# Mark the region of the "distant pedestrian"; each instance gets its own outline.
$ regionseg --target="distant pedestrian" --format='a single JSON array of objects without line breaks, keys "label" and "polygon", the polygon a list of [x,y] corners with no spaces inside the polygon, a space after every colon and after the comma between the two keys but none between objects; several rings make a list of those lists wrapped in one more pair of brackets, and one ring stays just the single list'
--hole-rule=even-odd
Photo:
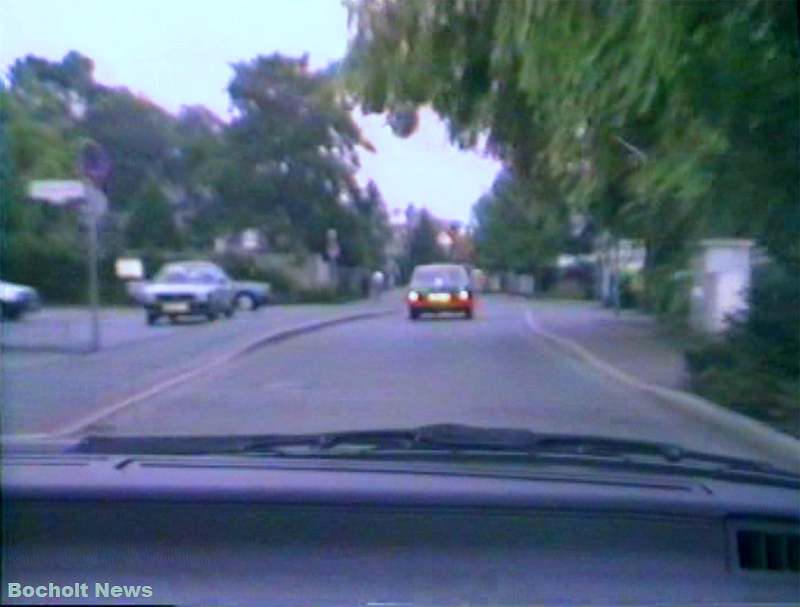
[{"label": "distant pedestrian", "polygon": [[372,295],[374,299],[379,299],[383,290],[384,286],[384,274],[380,271],[375,271],[372,275]]}]

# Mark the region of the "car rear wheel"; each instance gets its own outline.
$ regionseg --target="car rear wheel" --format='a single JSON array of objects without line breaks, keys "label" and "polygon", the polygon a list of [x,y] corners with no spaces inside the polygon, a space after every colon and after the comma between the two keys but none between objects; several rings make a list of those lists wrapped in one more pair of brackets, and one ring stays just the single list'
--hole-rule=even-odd
[{"label": "car rear wheel", "polygon": [[212,322],[216,320],[218,316],[216,312],[208,312],[206,315],[207,321]]},{"label": "car rear wheel", "polygon": [[412,320],[416,320],[419,318],[420,314],[418,310],[410,309],[409,310],[409,318]]},{"label": "car rear wheel", "polygon": [[248,293],[242,293],[237,296],[236,301],[236,307],[242,310],[254,310],[258,308],[258,303],[255,297]]},{"label": "car rear wheel", "polygon": [[154,313],[147,313],[146,316],[146,321],[149,326],[151,326],[155,325],[159,318],[159,315]]},{"label": "car rear wheel", "polygon": [[174,325],[177,324],[178,320],[178,317],[175,315],[169,315],[169,322]]},{"label": "car rear wheel", "polygon": [[229,319],[233,317],[235,312],[235,308],[232,304],[231,307],[227,308],[224,312],[225,318]]},{"label": "car rear wheel", "polygon": [[473,310],[470,308],[469,308],[464,311],[465,318],[469,320],[473,318]]}]

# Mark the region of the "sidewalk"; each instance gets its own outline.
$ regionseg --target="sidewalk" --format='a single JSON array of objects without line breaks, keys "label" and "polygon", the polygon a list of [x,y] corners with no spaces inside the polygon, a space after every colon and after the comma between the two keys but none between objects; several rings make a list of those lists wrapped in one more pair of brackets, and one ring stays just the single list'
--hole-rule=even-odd
[{"label": "sidewalk", "polygon": [[693,394],[688,388],[688,374],[685,368],[683,352],[693,344],[690,336],[681,336],[670,332],[653,318],[634,311],[624,311],[618,315],[594,302],[560,301],[534,301],[529,308],[528,321],[534,331],[557,347],[581,359],[589,365],[622,383],[645,392],[680,414],[687,415],[733,436],[763,453],[765,461],[772,461],[787,469],[800,470],[800,443],[793,437],[761,421],[724,407]]},{"label": "sidewalk", "polygon": [[668,388],[685,390],[688,386],[688,376],[685,366],[683,353],[689,342],[670,332],[653,318],[635,311],[622,311],[619,315],[595,302],[555,300],[553,301],[534,301],[532,307],[533,320],[546,331],[575,342],[599,358],[624,372],[650,384]]}]

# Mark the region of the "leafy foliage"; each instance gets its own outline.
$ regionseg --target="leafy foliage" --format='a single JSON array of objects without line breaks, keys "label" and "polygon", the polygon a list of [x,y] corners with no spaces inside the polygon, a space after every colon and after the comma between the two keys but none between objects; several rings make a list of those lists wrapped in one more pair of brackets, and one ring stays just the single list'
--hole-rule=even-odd
[{"label": "leafy foliage", "polygon": [[[0,83],[0,107],[5,147],[2,159],[3,258],[13,260],[2,274],[41,287],[40,258],[43,254],[57,268],[65,247],[81,252],[84,243],[72,213],[28,202],[25,190],[30,179],[76,179],[76,153],[88,140],[102,145],[111,158],[112,168],[107,190],[111,208],[103,236],[107,255],[130,249],[174,249],[183,245],[206,251],[215,237],[246,228],[259,228],[286,249],[324,253],[326,230],[338,229],[343,265],[380,265],[389,222],[376,185],[363,189],[355,182],[359,147],[371,148],[358,132],[333,71],[311,72],[305,58],[295,59],[274,55],[236,64],[229,91],[237,115],[227,124],[201,105],[184,107],[176,117],[128,89],[107,87],[94,81],[92,60],[73,50],[57,63],[29,55],[14,62],[6,83]],[[43,287],[46,296],[61,297],[55,290]]]},{"label": "leafy foliage", "polygon": [[137,249],[149,247],[173,250],[180,248],[180,238],[171,212],[170,205],[155,181],[150,181],[141,194],[139,202],[135,205],[130,215],[126,229],[126,241],[129,246]]},{"label": "leafy foliage", "polygon": [[354,0],[348,4],[356,30],[347,61],[350,85],[367,109],[375,112],[428,104],[447,119],[452,138],[463,146],[476,146],[486,134],[487,148],[505,161],[515,177],[533,189],[545,184],[544,191],[527,197],[529,204],[560,216],[564,211],[590,213],[601,229],[620,236],[645,239],[648,250],[648,279],[655,280],[658,266],[686,263],[689,242],[699,237],[724,235],[755,238],[781,261],[800,269],[800,224],[798,150],[800,93],[797,84],[797,34],[793,3],[787,1],[697,2],[678,0],[670,2],[507,0],[432,2],[425,0]]},{"label": "leafy foliage", "polygon": [[416,265],[433,263],[446,260],[444,253],[440,248],[437,242],[438,231],[434,222],[427,211],[423,209],[414,223],[410,228],[407,247],[407,256],[401,263],[403,275],[408,278]]},{"label": "leafy foliage", "polygon": [[568,232],[568,220],[564,207],[553,207],[536,198],[536,187],[514,179],[509,173],[503,173],[496,181],[491,191],[479,200],[474,208],[476,230],[474,235],[478,253],[478,262],[481,267],[496,271],[532,272],[537,274],[554,261],[557,254],[565,248]]},{"label": "leafy foliage", "polygon": [[751,292],[749,314],[733,319],[723,341],[708,344],[688,351],[687,362],[695,389],[709,398],[765,420],[796,434],[800,434],[800,309],[800,278],[774,263],[757,271]]}]

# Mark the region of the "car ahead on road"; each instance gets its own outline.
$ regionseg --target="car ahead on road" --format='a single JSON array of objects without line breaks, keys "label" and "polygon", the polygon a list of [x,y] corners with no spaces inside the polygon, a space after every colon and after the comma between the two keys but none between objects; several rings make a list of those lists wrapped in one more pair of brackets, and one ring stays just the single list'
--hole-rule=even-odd
[{"label": "car ahead on road", "polygon": [[453,312],[462,313],[468,319],[473,318],[474,302],[474,292],[471,285],[469,274],[463,266],[455,264],[431,264],[416,266],[411,277],[407,299],[409,318],[416,320],[422,313],[430,313]]},{"label": "car ahead on road", "polygon": [[0,281],[0,311],[3,319],[16,319],[26,313],[38,310],[41,306],[41,301],[38,292],[33,287],[4,281]]},{"label": "car ahead on road", "polygon": [[204,316],[211,322],[221,315],[230,318],[234,313],[236,305],[236,290],[233,282],[221,268],[211,262],[203,261],[168,263],[157,273],[153,281],[142,285],[138,288],[137,298],[145,306],[147,323],[153,326],[161,317],[165,317],[175,323],[180,317],[195,316]]}]

